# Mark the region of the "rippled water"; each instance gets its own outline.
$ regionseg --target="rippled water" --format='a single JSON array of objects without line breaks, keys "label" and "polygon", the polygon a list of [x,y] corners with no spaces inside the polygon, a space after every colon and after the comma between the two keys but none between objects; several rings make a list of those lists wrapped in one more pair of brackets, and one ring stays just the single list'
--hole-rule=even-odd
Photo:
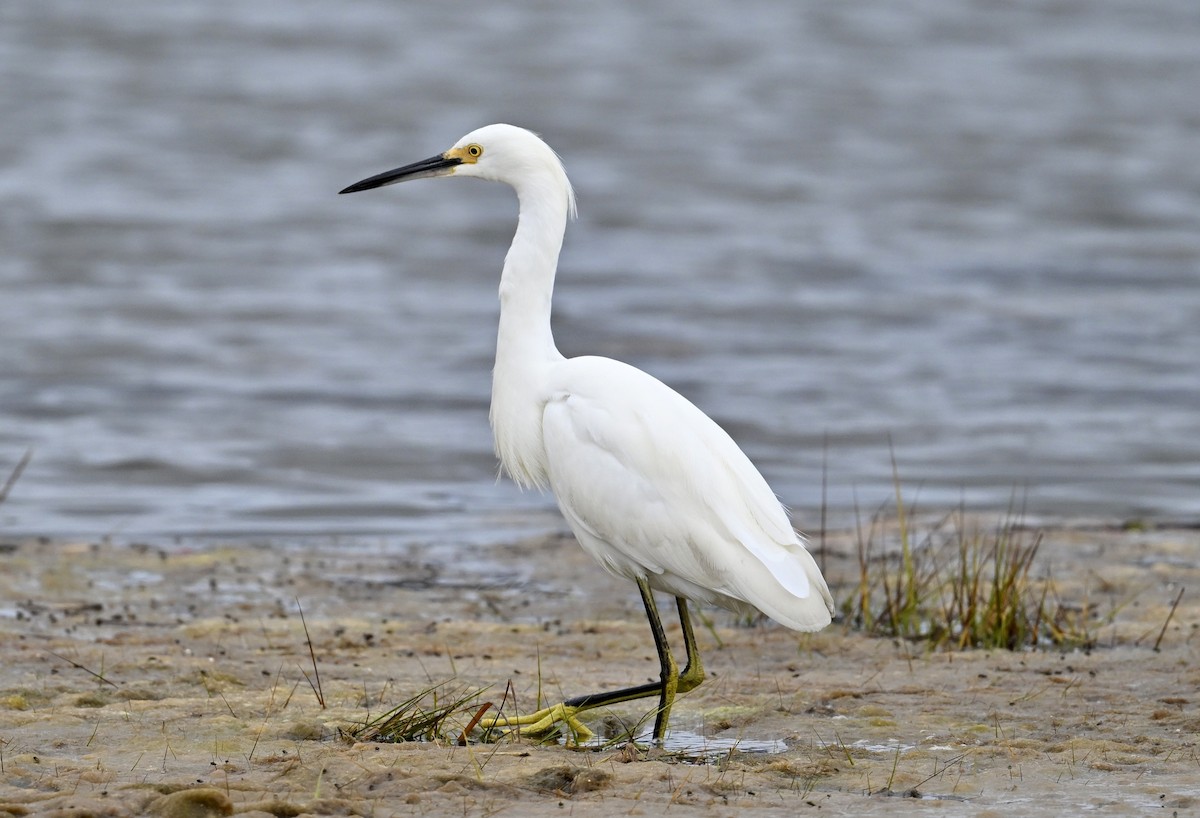
[{"label": "rippled water", "polygon": [[1005,507],[1016,487],[1038,514],[1194,518],[1200,510],[1200,19],[1194,2],[922,3],[574,3],[206,2],[15,0],[0,11],[0,473],[32,446],[35,457],[0,511],[0,532],[140,536],[329,533],[476,542],[557,526],[550,501],[497,482],[486,417],[499,269],[516,213],[510,191],[470,182],[427,182],[346,198],[334,193],[356,179],[442,150],[472,127],[502,119],[538,129],[563,155],[580,197],[581,218],[569,231],[556,300],[556,331],[562,351],[623,357],[671,383],[728,426],[807,526],[821,503],[823,443],[828,440],[828,502],[835,510],[878,505],[891,495],[890,436],[903,478],[925,506]]}]

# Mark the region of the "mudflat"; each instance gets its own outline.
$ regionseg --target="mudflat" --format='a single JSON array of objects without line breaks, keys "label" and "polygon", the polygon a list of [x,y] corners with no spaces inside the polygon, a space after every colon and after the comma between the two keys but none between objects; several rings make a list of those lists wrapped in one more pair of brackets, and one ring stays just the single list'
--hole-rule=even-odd
[{"label": "mudflat", "polygon": [[[805,635],[711,610],[697,632],[709,680],[677,702],[666,748],[651,748],[620,738],[655,705],[651,700],[588,714],[586,721],[611,743],[583,749],[513,738],[454,740],[485,702],[508,712],[655,678],[657,663],[634,585],[604,574],[569,538],[549,537],[494,548],[482,559],[448,560],[421,549],[338,542],[253,542],[163,546],[98,542],[10,541],[0,546],[0,815],[597,815],[920,814],[1131,814],[1154,808],[1187,815],[1200,805],[1200,531],[1182,528],[1129,531],[1100,526],[1063,526],[1046,529],[1034,571],[1053,576],[1056,603],[1092,613],[1092,647],[1027,650],[933,650],[921,642],[870,636],[838,622],[819,634]],[[483,690],[445,722],[441,740],[394,744],[354,739],[356,728],[434,686],[421,708]],[[829,536],[822,561],[838,602],[854,592],[859,576],[853,531]]]}]

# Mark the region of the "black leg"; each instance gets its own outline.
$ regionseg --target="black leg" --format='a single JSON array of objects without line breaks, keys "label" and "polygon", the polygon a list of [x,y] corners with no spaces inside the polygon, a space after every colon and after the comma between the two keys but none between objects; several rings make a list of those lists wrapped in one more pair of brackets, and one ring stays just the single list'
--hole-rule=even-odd
[{"label": "black leg", "polygon": [[639,580],[639,586],[657,648],[660,664],[660,672],[661,690],[658,709],[655,720],[654,735],[655,741],[661,744],[665,737],[666,728],[679,680],[679,669],[671,653],[652,593],[648,585],[644,580]]},{"label": "black leg", "polygon": [[593,734],[575,715],[581,711],[658,695],[659,700],[654,729],[654,741],[662,744],[676,693],[693,689],[701,683],[704,677],[686,600],[676,597],[687,657],[687,663],[682,675],[671,653],[652,592],[647,581],[640,578],[638,584],[660,663],[660,682],[640,685],[609,692],[579,696],[530,714],[512,717],[497,716],[485,723],[485,727],[525,727],[528,734],[539,734],[549,731],[555,723],[561,722],[569,728],[577,742],[586,741]]},{"label": "black leg", "polygon": [[[584,710],[615,704],[655,695],[659,695],[659,708],[656,715],[654,734],[655,740],[661,742],[665,733],[670,711],[679,682],[678,667],[671,653],[652,593],[647,582],[643,578],[638,583],[660,663],[660,681],[604,693],[586,695],[570,699],[563,703],[568,707]],[[685,642],[689,638],[685,632]]]}]

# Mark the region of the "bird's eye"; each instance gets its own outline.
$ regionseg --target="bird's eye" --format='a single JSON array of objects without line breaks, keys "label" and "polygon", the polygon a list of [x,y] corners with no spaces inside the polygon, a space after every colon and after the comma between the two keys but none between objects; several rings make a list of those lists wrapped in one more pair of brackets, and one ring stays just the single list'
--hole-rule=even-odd
[{"label": "bird's eye", "polygon": [[477,144],[472,144],[466,147],[466,151],[467,155],[473,158],[477,158],[481,156],[483,152],[483,147]]}]

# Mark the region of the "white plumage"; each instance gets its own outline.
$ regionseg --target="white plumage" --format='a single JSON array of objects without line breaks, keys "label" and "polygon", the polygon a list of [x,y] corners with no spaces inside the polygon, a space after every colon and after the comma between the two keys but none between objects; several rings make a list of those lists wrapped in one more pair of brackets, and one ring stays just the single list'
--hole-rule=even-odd
[{"label": "white plumage", "polygon": [[[452,149],[430,159],[364,180],[343,193],[422,177],[460,175],[509,183],[517,192],[520,210],[516,233],[500,276],[501,306],[490,415],[497,454],[508,475],[524,486],[549,487],[582,547],[610,572],[640,582],[653,628],[658,615],[646,586],[681,597],[740,611],[759,610],[789,628],[809,632],[828,625],[835,606],[823,578],[783,508],[751,461],[714,421],[655,377],[606,357],[562,357],[550,329],[552,287],[568,216],[574,213],[574,197],[560,160],[536,134],[510,125],[490,125],[464,136]],[[655,734],[661,739],[675,688],[667,681],[674,663],[666,645],[658,645],[663,660],[663,698]],[[555,718],[580,728],[571,702],[623,701],[618,694],[572,700]],[[702,675],[683,604],[679,605],[687,638],[689,669]]]},{"label": "white plumage", "polygon": [[606,358],[584,357],[560,361],[547,372],[549,392],[541,417],[543,460],[551,489],[580,544],[609,571],[632,580],[644,575],[654,589],[742,611],[752,606],[792,629],[811,631],[830,623],[828,591],[813,560],[793,530],[782,507],[754,466],[724,431],[686,399],[642,371]]}]

